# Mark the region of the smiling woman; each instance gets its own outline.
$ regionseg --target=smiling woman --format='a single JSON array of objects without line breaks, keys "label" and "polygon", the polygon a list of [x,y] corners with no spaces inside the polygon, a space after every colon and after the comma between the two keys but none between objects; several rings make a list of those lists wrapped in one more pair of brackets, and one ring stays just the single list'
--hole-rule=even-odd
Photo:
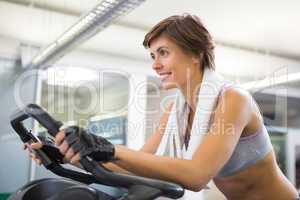
[{"label": "smiling woman", "polygon": [[[249,106],[253,100],[251,96],[233,87],[224,86],[219,96],[215,112],[212,116],[212,122],[209,132],[219,135],[218,137],[207,135],[192,156],[195,163],[205,161],[208,166],[209,160],[201,158],[203,152],[209,152],[217,150],[217,154],[212,154],[213,158],[210,167],[202,179],[206,176],[212,178],[218,187],[228,199],[278,199],[278,196],[273,196],[272,191],[277,190],[281,199],[295,199],[297,195],[295,189],[278,169],[274,156],[272,146],[267,132],[263,124],[259,110],[256,104]],[[190,111],[186,119],[181,115],[177,120],[187,120],[187,127],[185,133],[183,133],[185,146],[188,152],[190,138],[193,131],[193,120],[199,106],[197,100],[201,101],[199,94],[204,89],[200,86],[208,83],[204,81],[206,69],[215,70],[214,57],[214,44],[211,36],[198,17],[187,14],[180,16],[172,16],[163,20],[151,29],[145,37],[143,44],[148,49],[153,60],[153,68],[161,78],[163,89],[170,89],[175,87],[179,88],[184,96]],[[258,182],[262,176],[264,177],[271,172],[272,176],[264,181]],[[199,165],[199,170],[205,170],[205,164]],[[218,128],[214,127],[215,124],[220,124],[221,121],[222,126]],[[230,153],[220,153],[223,148]],[[167,123],[170,123],[170,115]],[[230,130],[223,127],[231,127]],[[223,159],[217,157],[223,155]],[[250,190],[249,185],[253,185]]]}]

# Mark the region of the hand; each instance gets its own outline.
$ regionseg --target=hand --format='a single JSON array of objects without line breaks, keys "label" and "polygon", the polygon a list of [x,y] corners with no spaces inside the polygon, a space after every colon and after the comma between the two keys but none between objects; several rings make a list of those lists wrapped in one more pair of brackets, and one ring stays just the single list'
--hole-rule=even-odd
[{"label": "hand", "polygon": [[24,148],[24,150],[28,149],[30,158],[34,161],[39,165],[41,165],[41,159],[35,154],[34,150],[36,150],[41,149],[43,145],[42,144],[37,142],[38,143],[27,144],[29,143],[24,144],[23,150]]},{"label": "hand", "polygon": [[107,162],[114,159],[115,151],[114,145],[112,144],[103,137],[90,134],[83,129],[79,127],[75,126],[71,126],[62,131],[58,133],[55,138],[55,142],[59,149],[62,154],[65,155],[65,159],[70,161],[71,163],[75,163],[79,161],[81,157],[88,156],[96,161],[103,162]]}]

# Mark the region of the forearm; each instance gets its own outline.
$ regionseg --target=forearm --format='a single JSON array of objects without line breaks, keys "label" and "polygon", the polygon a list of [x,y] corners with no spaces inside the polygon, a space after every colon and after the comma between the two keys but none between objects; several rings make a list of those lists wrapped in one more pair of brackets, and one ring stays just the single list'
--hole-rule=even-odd
[{"label": "forearm", "polygon": [[[128,171],[120,167],[116,164],[115,164],[112,162],[108,162],[106,163],[102,163],[103,166],[107,169],[114,172],[128,174],[133,174]],[[85,169],[84,168],[80,163],[80,162],[73,163],[65,162],[66,165],[67,163],[72,165],[81,169]]]},{"label": "forearm", "polygon": [[126,170],[119,166],[115,163],[111,162],[109,162],[102,165],[104,166],[104,167],[114,172],[126,174],[132,174],[132,173]]},{"label": "forearm", "polygon": [[206,176],[203,174],[201,174],[199,169],[195,165],[192,160],[178,159],[154,155],[143,152],[131,150],[123,146],[116,146],[116,155],[117,161],[115,161],[116,164],[126,170],[138,175],[146,177],[164,180],[177,183],[183,186],[188,189],[195,191],[199,191],[207,184],[201,181],[201,176]]}]

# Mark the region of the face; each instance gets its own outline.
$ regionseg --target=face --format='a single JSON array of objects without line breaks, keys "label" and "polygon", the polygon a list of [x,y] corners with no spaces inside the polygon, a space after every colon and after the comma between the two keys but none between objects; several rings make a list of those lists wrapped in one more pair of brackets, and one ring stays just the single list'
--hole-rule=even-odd
[{"label": "face", "polygon": [[171,89],[177,87],[182,88],[186,88],[188,85],[188,81],[191,81],[195,74],[200,74],[199,62],[200,63],[199,59],[192,55],[185,52],[175,43],[166,36],[162,35],[152,41],[150,47],[150,55],[153,60],[153,65],[152,67],[159,76],[161,80],[163,89]]}]

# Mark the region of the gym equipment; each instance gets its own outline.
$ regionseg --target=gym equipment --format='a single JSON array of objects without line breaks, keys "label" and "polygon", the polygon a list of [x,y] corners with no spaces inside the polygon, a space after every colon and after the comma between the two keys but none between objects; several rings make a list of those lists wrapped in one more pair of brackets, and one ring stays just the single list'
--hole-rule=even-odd
[{"label": "gym equipment", "polygon": [[[43,143],[43,147],[39,150],[36,150],[36,153],[40,158],[45,168],[56,174],[66,178],[51,178],[32,181],[28,183],[13,194],[9,199],[10,200],[91,200],[152,200],[160,196],[176,199],[182,197],[184,193],[184,189],[179,185],[164,181],[130,175],[127,175],[113,172],[107,169],[102,165],[87,156],[82,158],[80,162],[87,173],[80,172],[62,167],[62,156],[52,141],[37,137],[29,130],[24,126],[23,121],[30,118],[34,119],[47,129],[48,133],[54,137],[58,133],[62,123],[54,119],[44,110],[36,104],[28,104],[25,108],[16,110],[11,116],[11,125],[24,143],[31,143],[39,141]],[[126,194],[120,197],[114,198],[104,193],[89,186],[91,183],[96,183],[110,186],[123,188],[127,190]]]}]

